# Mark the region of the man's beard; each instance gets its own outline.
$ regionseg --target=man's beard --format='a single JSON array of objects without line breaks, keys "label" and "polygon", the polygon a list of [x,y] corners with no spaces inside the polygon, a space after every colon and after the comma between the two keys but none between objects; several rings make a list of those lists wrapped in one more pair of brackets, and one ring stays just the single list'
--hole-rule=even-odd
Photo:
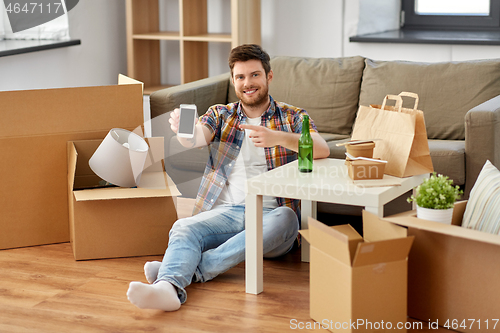
[{"label": "man's beard", "polygon": [[264,105],[268,103],[268,87],[266,86],[258,90],[258,94],[255,99],[253,97],[250,101],[247,97],[244,92],[237,91],[236,94],[239,99],[242,103],[245,108],[245,106],[253,108]]}]

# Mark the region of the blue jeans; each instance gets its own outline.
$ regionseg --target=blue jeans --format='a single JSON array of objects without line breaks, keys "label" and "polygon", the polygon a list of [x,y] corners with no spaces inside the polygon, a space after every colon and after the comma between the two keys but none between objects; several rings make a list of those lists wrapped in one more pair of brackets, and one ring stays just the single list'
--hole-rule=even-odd
[{"label": "blue jeans", "polygon": [[[175,222],[169,234],[169,242],[155,283],[162,280],[167,281],[175,286],[181,303],[185,303],[187,296],[185,289],[191,282],[205,282],[237,265],[245,259],[245,206],[241,205],[237,206],[222,205],[188,218],[181,219]],[[264,208],[263,223],[263,252],[265,257],[270,258],[285,254],[291,249],[298,233],[299,225],[297,216],[292,209],[284,206],[273,209]]]}]

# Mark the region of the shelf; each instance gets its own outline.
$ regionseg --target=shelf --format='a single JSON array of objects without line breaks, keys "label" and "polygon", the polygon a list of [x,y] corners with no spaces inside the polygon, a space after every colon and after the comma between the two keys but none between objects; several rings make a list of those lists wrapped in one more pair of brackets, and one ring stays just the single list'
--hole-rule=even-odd
[{"label": "shelf", "polygon": [[138,40],[182,40],[191,41],[214,42],[225,42],[232,43],[232,38],[231,34],[224,34],[210,33],[198,35],[186,36],[181,37],[179,32],[154,32],[150,33],[134,34],[131,38]]},{"label": "shelf", "polygon": [[180,33],[178,32],[154,32],[150,33],[144,33],[131,35],[133,39],[148,40],[180,40]]},{"label": "shelf", "polygon": [[197,35],[189,36],[185,36],[181,39],[188,41],[194,41],[213,42],[227,42],[231,43],[232,41],[232,36],[229,34],[216,34],[213,33],[209,34]]},{"label": "shelf", "polygon": [[[161,79],[161,62],[163,55],[160,55],[160,41],[179,41],[179,54],[180,82],[182,84],[206,78],[209,74],[208,66],[209,60],[209,43],[229,43],[232,48],[245,43],[261,44],[261,0],[226,0],[226,6],[230,4],[231,17],[226,19],[230,19],[231,25],[231,33],[212,33],[208,31],[208,0],[178,0],[179,8],[174,15],[178,15],[179,23],[178,31],[160,31],[160,12],[159,0],[126,0],[127,68],[127,75],[144,83],[146,94],[167,87]],[[173,26],[169,29],[177,30]]]}]

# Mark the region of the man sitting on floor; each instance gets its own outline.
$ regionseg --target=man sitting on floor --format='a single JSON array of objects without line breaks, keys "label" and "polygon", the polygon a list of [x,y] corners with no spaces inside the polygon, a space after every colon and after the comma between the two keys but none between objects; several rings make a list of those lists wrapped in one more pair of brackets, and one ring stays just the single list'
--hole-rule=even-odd
[{"label": "man sitting on floor", "polygon": [[[269,56],[259,45],[247,44],[233,48],[228,59],[232,79],[239,102],[212,106],[197,122],[193,139],[177,137],[180,143],[187,148],[209,145],[210,155],[198,193],[193,216],[176,221],[170,232],[169,243],[162,262],[147,262],[144,267],[146,278],[150,284],[131,282],[127,294],[129,301],[138,307],[168,311],[178,310],[188,297],[185,288],[192,282],[206,282],[242,262],[245,257],[245,183],[247,179],[297,159],[298,142],[302,127],[302,117],[308,113],[304,110],[276,101],[268,94],[268,87],[273,77]],[[263,204],[263,252],[266,257],[276,257],[287,253],[292,247],[299,228],[298,200],[269,197],[264,197]],[[318,133],[312,119],[310,123],[314,158],[326,158],[329,154],[329,149],[325,141]],[[170,123],[172,130],[177,134],[179,119],[179,109],[171,113]]]}]

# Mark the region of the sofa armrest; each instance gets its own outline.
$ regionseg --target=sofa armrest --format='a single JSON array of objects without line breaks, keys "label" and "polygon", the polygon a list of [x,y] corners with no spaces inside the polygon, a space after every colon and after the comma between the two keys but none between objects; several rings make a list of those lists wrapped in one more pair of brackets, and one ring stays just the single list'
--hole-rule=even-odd
[{"label": "sofa armrest", "polygon": [[500,95],[479,105],[468,111],[465,117],[465,136],[466,170],[466,184],[464,194],[464,198],[468,198],[471,190],[486,160],[490,160],[496,167],[500,167]]}]

